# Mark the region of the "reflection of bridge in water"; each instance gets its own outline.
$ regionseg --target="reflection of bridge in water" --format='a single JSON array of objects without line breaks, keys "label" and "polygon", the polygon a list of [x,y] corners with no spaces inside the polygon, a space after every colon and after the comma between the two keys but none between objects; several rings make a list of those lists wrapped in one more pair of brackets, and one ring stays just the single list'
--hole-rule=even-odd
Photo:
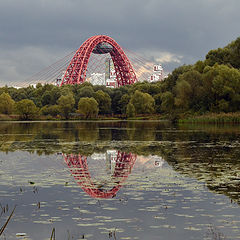
[{"label": "reflection of bridge in water", "polygon": [[131,172],[133,166],[135,162],[137,157],[135,154],[116,151],[116,158],[114,159],[115,165],[114,171],[111,176],[111,181],[114,185],[110,190],[100,187],[95,183],[93,181],[88,168],[87,157],[79,154],[74,154],[64,155],[65,162],[66,162],[72,174],[77,182],[86,193],[95,198],[113,198],[120,189],[122,185],[121,185],[125,180]]}]

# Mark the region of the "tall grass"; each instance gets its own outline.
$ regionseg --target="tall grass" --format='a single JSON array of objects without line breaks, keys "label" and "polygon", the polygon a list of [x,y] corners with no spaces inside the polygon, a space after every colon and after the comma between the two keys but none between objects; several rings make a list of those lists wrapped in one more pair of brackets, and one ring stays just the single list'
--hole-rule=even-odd
[{"label": "tall grass", "polygon": [[0,231],[0,236],[1,236],[8,224],[16,208],[16,204],[10,215],[5,223],[1,228]]},{"label": "tall grass", "polygon": [[178,123],[207,123],[222,124],[227,123],[240,124],[240,113],[238,112],[234,112],[236,113],[211,113],[203,115],[197,116],[193,116],[181,119],[179,119]]}]

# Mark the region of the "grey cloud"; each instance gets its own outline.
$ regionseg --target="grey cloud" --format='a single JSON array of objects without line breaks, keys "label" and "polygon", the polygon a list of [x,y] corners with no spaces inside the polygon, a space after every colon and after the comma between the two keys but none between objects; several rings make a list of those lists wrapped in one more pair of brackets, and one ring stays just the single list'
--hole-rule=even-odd
[{"label": "grey cloud", "polygon": [[[240,8],[240,0],[225,1],[221,0],[151,0],[147,1],[139,0],[123,0],[119,1],[105,0],[40,0],[36,1],[28,0],[1,0],[0,5],[0,51],[5,53],[0,55],[1,68],[6,70],[0,72],[0,81],[11,81],[14,76],[21,80],[39,70],[41,67],[57,60],[59,56],[64,56],[69,49],[73,50],[79,47],[81,43],[89,37],[96,34],[106,34],[113,37],[120,45],[133,51],[149,53],[149,57],[157,58],[152,52],[168,52],[177,56],[182,56],[181,63],[192,63],[198,59],[203,58],[208,51],[213,48],[222,47],[239,36]],[[169,70],[177,64],[173,62],[166,65]],[[25,69],[23,65],[32,65],[35,60],[35,65]],[[26,53],[29,48],[37,49],[39,50]]]}]

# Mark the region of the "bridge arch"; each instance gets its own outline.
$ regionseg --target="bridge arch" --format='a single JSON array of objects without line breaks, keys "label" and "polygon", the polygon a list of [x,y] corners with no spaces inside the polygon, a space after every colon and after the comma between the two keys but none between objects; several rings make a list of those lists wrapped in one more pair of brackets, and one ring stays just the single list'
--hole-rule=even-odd
[{"label": "bridge arch", "polygon": [[129,60],[123,50],[120,46],[115,40],[108,36],[104,35],[97,35],[91,37],[84,42],[76,52],[69,65],[68,66],[61,83],[60,86],[67,84],[81,84],[86,80],[87,68],[90,57],[92,53],[97,46],[102,43],[106,43],[112,46],[112,50],[109,52],[111,56],[115,69],[117,81],[117,86],[127,85],[135,83],[137,80],[136,75],[130,61]]},{"label": "bridge arch", "polygon": [[113,187],[109,190],[99,189],[97,185],[93,181],[90,174],[89,169],[88,171],[87,157],[79,154],[74,154],[64,155],[64,159],[69,168],[74,178],[84,191],[89,195],[94,198],[111,198],[115,196],[122,186],[122,184],[131,172],[133,166],[135,162],[137,157],[135,154],[127,153],[122,152],[118,151],[114,173],[112,175],[112,179],[117,181]]}]

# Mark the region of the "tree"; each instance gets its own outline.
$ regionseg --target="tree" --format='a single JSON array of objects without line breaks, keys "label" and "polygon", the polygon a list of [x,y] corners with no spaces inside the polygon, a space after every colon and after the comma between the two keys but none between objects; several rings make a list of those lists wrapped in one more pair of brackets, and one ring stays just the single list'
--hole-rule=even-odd
[{"label": "tree", "polygon": [[51,104],[53,96],[50,92],[51,91],[46,90],[48,91],[45,91],[41,98],[41,102],[43,106]]},{"label": "tree", "polygon": [[47,105],[41,108],[41,114],[44,115],[50,115],[54,117],[55,117],[61,113],[60,108],[58,105],[51,105],[49,106]]},{"label": "tree", "polygon": [[89,98],[94,96],[94,92],[95,93],[92,86],[87,86],[80,88],[78,91],[78,95],[79,99],[83,97],[89,97]]},{"label": "tree", "polygon": [[130,102],[134,105],[135,109],[137,114],[145,114],[149,113],[149,114],[154,112],[154,107],[155,103],[153,97],[147,93],[143,93],[137,90],[136,90],[132,97],[131,98]]},{"label": "tree", "polygon": [[17,92],[16,90],[12,96],[13,100],[18,101],[25,99],[29,98],[28,97],[26,91],[26,89],[24,88],[19,88],[21,89],[17,89]]},{"label": "tree", "polygon": [[[119,104],[120,110],[121,108],[121,113],[124,114],[126,113],[127,106],[130,100],[130,98],[129,94],[124,94],[121,98],[118,104]],[[135,112],[135,109],[134,110]]]},{"label": "tree", "polygon": [[162,99],[161,107],[164,112],[172,112],[172,111],[174,107],[174,97],[172,93],[168,91],[166,93],[165,91],[162,95],[161,101]]},{"label": "tree", "polygon": [[226,48],[219,48],[215,50],[210,50],[206,56],[206,61],[207,65],[212,66],[217,63],[220,64],[226,64],[230,63],[230,51],[229,49],[225,47]]},{"label": "tree", "polygon": [[14,101],[8,93],[3,92],[0,96],[0,113],[7,114],[11,114],[13,110],[14,106]]},{"label": "tree", "polygon": [[[112,91],[111,98],[111,109],[114,114],[119,114],[123,113],[122,110],[122,100],[121,102],[123,95],[127,94],[128,96],[130,95],[126,93],[128,92],[128,91],[126,86],[121,86],[121,87],[113,89]],[[126,105],[125,108],[126,110]]]},{"label": "tree", "polygon": [[155,105],[155,112],[160,113],[162,112],[161,106],[162,102],[162,93],[157,93],[159,94],[154,95]]},{"label": "tree", "polygon": [[174,70],[167,78],[163,83],[165,91],[167,91],[172,92],[174,87],[176,86],[176,83],[180,75],[184,73],[185,72],[187,72],[192,69],[192,66],[190,65],[184,65],[182,66],[181,66],[175,69]]},{"label": "tree", "polygon": [[135,109],[134,105],[130,102],[129,102],[126,108],[126,114],[128,118],[135,117]]},{"label": "tree", "polygon": [[[176,106],[181,108],[185,110],[187,110],[189,107],[190,102],[192,93],[191,85],[186,81],[184,80],[180,80],[182,81],[178,81],[176,85],[176,98],[175,100]],[[168,109],[166,108],[171,108],[170,104],[169,104],[171,100],[171,96],[168,92],[168,95],[165,93],[166,94],[164,97],[165,97],[165,102],[162,107],[166,110]],[[166,107],[164,106],[165,104],[166,106]]]},{"label": "tree", "polygon": [[72,94],[68,94],[70,95],[61,96],[58,100],[57,102],[58,104],[62,115],[67,119],[69,118],[69,114],[73,111],[73,109],[75,102],[74,98]]},{"label": "tree", "polygon": [[95,97],[94,97],[98,103],[99,107],[99,113],[102,114],[106,114],[111,113],[111,99],[109,95],[101,90],[99,90],[95,93]]},{"label": "tree", "polygon": [[229,111],[229,102],[225,101],[227,100],[221,99],[218,103],[218,108],[221,112],[225,112]]},{"label": "tree", "polygon": [[23,99],[15,104],[16,112],[20,115],[20,119],[25,120],[30,120],[35,118],[38,114],[38,109],[32,100],[27,99]]},{"label": "tree", "polygon": [[59,92],[59,88],[58,86],[54,86],[51,90],[50,92],[49,90],[51,97],[51,101],[49,103],[50,105],[54,105],[57,104],[57,101],[61,95],[60,90]]},{"label": "tree", "polygon": [[240,37],[234,41],[229,44],[225,47],[224,48],[220,48],[213,50],[209,51],[207,55],[206,56],[206,62],[209,66],[213,66],[217,63],[218,64],[222,64],[239,69],[240,69]]},{"label": "tree", "polygon": [[79,100],[78,107],[78,112],[83,115],[84,115],[84,118],[87,119],[97,117],[99,109],[98,107],[98,103],[93,97],[89,98],[88,97],[84,97]]},{"label": "tree", "polygon": [[[217,105],[219,110],[223,110],[226,112],[232,111],[236,111],[240,110],[240,101],[239,97],[240,91],[240,71],[237,69],[231,68],[225,65],[215,65],[212,69],[215,73],[215,75],[212,80],[212,90],[215,98],[215,102],[214,103],[216,107]],[[219,101],[223,99],[226,101]]]}]

